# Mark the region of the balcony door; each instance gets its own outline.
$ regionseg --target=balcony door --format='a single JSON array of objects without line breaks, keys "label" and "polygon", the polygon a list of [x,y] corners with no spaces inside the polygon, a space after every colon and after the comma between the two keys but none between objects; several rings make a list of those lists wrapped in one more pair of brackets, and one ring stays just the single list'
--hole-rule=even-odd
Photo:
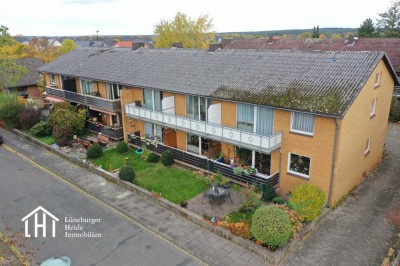
[{"label": "balcony door", "polygon": [[120,98],[120,91],[122,88],[119,84],[111,83],[107,83],[107,93],[108,99],[112,100],[116,100]]},{"label": "balcony door", "polygon": [[90,80],[81,79],[81,86],[82,94],[87,95],[93,95],[94,92],[93,87],[93,82],[94,81]]},{"label": "balcony door", "polygon": [[149,110],[162,111],[162,102],[163,96],[161,91],[150,89],[145,88],[144,90],[143,88],[143,96],[144,108]]},{"label": "balcony door", "polygon": [[202,97],[187,95],[186,98],[186,117],[194,120],[207,121],[208,121],[208,111],[207,113],[208,108],[211,104],[211,99]]},{"label": "balcony door", "polygon": [[251,105],[249,104],[237,103],[237,128],[243,131],[254,133],[264,136],[271,136],[273,133],[274,113],[274,109],[265,107]]}]

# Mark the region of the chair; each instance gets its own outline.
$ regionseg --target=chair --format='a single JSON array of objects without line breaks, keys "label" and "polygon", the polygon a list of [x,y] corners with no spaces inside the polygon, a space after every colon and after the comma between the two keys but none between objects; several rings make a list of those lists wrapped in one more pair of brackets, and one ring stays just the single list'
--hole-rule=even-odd
[{"label": "chair", "polygon": [[211,207],[213,210],[213,205],[219,205],[220,207],[220,211],[222,207],[221,207],[223,199],[223,196],[211,196],[210,199]]},{"label": "chair", "polygon": [[202,204],[204,204],[204,200],[205,198],[209,198],[208,194],[207,193],[208,189],[204,189],[206,190],[203,190],[202,195],[203,195],[202,200]]},{"label": "chair", "polygon": [[225,188],[225,193],[223,195],[224,198],[229,198],[232,204],[233,204],[233,199],[232,201],[231,195],[230,188]]}]

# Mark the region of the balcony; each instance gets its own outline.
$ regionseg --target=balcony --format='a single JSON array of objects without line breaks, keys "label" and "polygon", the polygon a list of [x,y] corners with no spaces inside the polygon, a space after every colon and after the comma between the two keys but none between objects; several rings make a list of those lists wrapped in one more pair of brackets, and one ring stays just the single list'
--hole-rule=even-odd
[{"label": "balcony", "polygon": [[88,121],[88,129],[93,132],[98,133],[100,133],[112,139],[117,140],[123,139],[123,128],[121,127],[110,127],[97,122]]},{"label": "balcony", "polygon": [[234,128],[227,127],[220,125],[191,119],[157,111],[148,110],[134,105],[135,104],[126,104],[125,109],[126,115],[129,117],[147,121],[157,124],[198,135],[223,142],[266,153],[270,153],[280,147],[282,139],[282,132],[278,132],[271,136],[264,136],[239,130]]},{"label": "balcony", "polygon": [[98,97],[89,95],[85,95],[72,92],[49,87],[46,87],[46,92],[48,96],[53,96],[67,100],[71,102],[82,104],[93,108],[110,112],[115,112],[121,110],[121,104],[120,99],[116,100],[111,100]]}]

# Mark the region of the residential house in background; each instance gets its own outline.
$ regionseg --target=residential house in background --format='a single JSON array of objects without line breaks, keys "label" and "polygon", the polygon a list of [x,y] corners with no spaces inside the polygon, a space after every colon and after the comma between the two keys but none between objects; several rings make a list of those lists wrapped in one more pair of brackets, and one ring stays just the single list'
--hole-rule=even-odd
[{"label": "residential house in background", "polygon": [[[282,193],[288,193],[296,185],[308,182],[314,183],[326,192],[329,205],[336,203],[376,167],[382,157],[390,103],[394,86],[398,84],[396,74],[384,52],[240,50],[216,49],[214,44],[209,51],[203,50],[173,48],[169,49],[111,49],[107,50],[87,49],[77,49],[40,68],[46,77],[47,94],[88,106],[91,118],[97,113],[123,124],[123,138],[140,147],[144,142],[139,136],[149,140],[148,148],[159,152],[170,148],[177,160],[214,172],[218,172],[242,182],[277,185]],[[258,170],[251,174],[235,174],[232,168],[238,165],[247,165]]]},{"label": "residential house in background", "polygon": [[136,44],[144,44],[139,46],[143,47],[148,48],[153,48],[153,45],[151,41],[144,39],[136,39],[132,41],[121,41],[114,44],[113,47],[118,48],[131,48]]},{"label": "residential house in background", "polygon": [[92,40],[84,41],[78,40],[76,41],[75,41],[78,47],[93,47],[102,48],[106,47],[106,44],[102,41],[96,41]]},{"label": "residential house in background", "polygon": [[27,58],[23,59],[19,59],[15,61],[19,65],[25,66],[28,72],[21,77],[18,83],[14,86],[5,88],[5,91],[10,92],[15,92],[24,97],[33,99],[42,97],[40,91],[37,85],[37,81],[39,78],[40,73],[38,72],[38,68],[44,65],[44,62],[39,59],[35,58]]}]

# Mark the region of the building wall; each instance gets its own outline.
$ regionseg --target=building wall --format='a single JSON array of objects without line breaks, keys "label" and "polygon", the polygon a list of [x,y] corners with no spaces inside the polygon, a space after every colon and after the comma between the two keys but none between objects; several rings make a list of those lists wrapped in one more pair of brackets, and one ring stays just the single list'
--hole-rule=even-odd
[{"label": "building wall", "polygon": [[[371,173],[381,161],[384,148],[384,139],[386,134],[388,121],[388,116],[390,109],[391,99],[393,94],[394,82],[388,70],[383,61],[381,61],[368,80],[363,89],[347,112],[340,126],[340,136],[338,146],[338,154],[336,172],[334,181],[332,203],[334,204],[350,191],[356,185],[363,181],[364,177]],[[375,89],[375,74],[382,71],[380,86]],[[365,151],[366,141],[369,136],[371,137],[370,153],[365,156],[364,151]],[[371,118],[372,102],[375,97],[377,98],[375,117]]]},{"label": "building wall", "polygon": [[187,137],[187,132],[179,131],[177,129],[176,133],[177,141],[177,148],[181,150],[186,151]]},{"label": "building wall", "polygon": [[100,94],[100,97],[106,99],[108,99],[107,94],[107,87],[105,82],[98,82],[94,84],[94,89],[96,92],[95,84],[97,84],[97,90]]},{"label": "building wall", "polygon": [[212,102],[212,104],[222,103],[221,104],[221,124],[224,126],[235,128],[236,128],[236,103],[232,102],[223,101],[214,99]]},{"label": "building wall", "polygon": [[40,98],[41,96],[41,94],[38,87],[36,86],[28,86],[26,90],[27,95],[28,93],[29,98]]},{"label": "building wall", "polygon": [[141,90],[140,88],[136,88],[128,87],[130,88],[125,88],[120,91],[121,95],[122,116],[122,120],[124,136],[124,141],[127,142],[128,140],[127,135],[139,131],[141,132],[141,136],[145,135],[144,134],[144,123],[141,121],[127,117],[125,113],[125,107],[124,109],[125,104],[128,104],[133,103],[136,101],[141,101],[142,103],[142,97]]},{"label": "building wall", "polygon": [[[50,73],[45,73],[44,76],[45,76],[45,80],[46,86],[54,86],[54,84],[51,84],[50,77]],[[60,88],[61,90],[61,82],[60,75],[56,75],[55,73],[54,77],[55,75],[55,84],[59,90]]]},{"label": "building wall", "polygon": [[[333,119],[319,116],[315,116],[314,131],[314,136],[308,136],[290,132],[291,112],[282,110],[275,110],[274,127],[274,132],[283,131],[281,148],[282,156],[280,176],[280,188],[281,192],[286,193],[290,192],[295,186],[308,182],[312,183],[324,190],[327,196],[329,191],[331,166],[334,142],[335,124]],[[311,158],[310,174],[308,179],[294,174],[288,173],[288,169],[289,153],[293,153]],[[280,158],[279,150],[272,153],[271,167],[272,173],[279,168]]]}]

